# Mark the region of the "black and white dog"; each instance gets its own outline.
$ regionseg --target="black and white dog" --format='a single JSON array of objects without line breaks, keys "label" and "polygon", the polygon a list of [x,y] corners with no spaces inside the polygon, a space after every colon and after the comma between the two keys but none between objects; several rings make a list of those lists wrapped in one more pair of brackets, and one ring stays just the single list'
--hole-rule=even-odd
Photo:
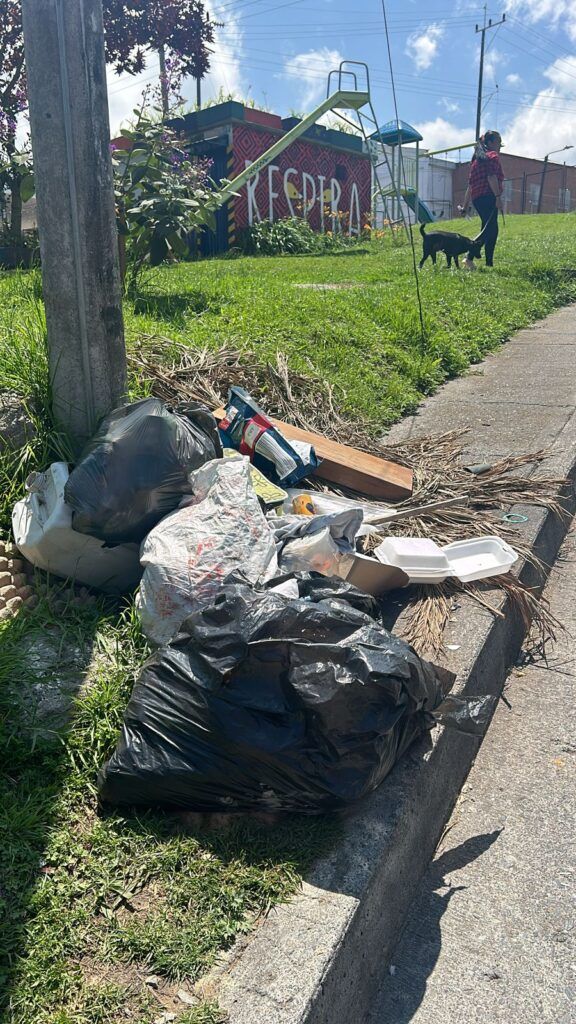
[{"label": "black and white dog", "polygon": [[469,261],[475,258],[480,258],[483,241],[482,233],[473,240],[459,233],[444,231],[433,231],[426,235],[424,223],[420,227],[420,232],[423,238],[423,255],[419,265],[420,270],[428,257],[432,257],[432,262],[436,264],[437,252],[445,252],[448,267],[450,267],[453,259],[457,268],[459,267],[458,256],[466,254]]}]

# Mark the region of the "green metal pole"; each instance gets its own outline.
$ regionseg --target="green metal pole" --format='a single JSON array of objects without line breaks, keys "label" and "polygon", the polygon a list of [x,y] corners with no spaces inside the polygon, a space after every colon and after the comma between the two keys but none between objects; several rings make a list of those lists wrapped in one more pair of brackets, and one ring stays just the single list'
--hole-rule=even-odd
[{"label": "green metal pole", "polygon": [[465,144],[460,144],[456,146],[441,149],[434,151],[426,151],[422,153],[422,158],[427,157],[438,155],[442,153],[447,153],[467,148],[471,148],[475,146],[477,142],[473,142]]}]

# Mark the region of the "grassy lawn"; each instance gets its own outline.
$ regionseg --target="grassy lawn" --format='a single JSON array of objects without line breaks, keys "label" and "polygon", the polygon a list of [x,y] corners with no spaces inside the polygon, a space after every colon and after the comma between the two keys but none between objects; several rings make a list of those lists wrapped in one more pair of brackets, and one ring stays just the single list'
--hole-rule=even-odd
[{"label": "grassy lawn", "polygon": [[[6,1020],[14,1024],[102,1024],[130,1020],[143,1024],[157,1020],[163,1010],[177,1013],[180,1024],[215,1024],[221,1019],[216,1007],[191,1008],[178,997],[238,934],[248,929],[268,908],[294,891],[302,874],[334,834],[334,825],[319,821],[292,821],[272,829],[245,821],[227,831],[205,832],[189,826],[180,815],[97,813],[95,794],[96,773],[113,747],[135,673],[145,657],[146,647],[132,609],[56,607],[47,598],[38,609],[0,626],[0,755],[4,769],[0,785],[1,909],[0,943]],[[63,728],[66,696],[76,701],[72,721]],[[157,987],[145,984],[150,975],[157,977]]]},{"label": "grassy lawn", "polygon": [[[523,326],[576,297],[576,251],[573,216],[508,217],[498,245],[495,270],[448,272],[442,255],[435,271],[429,261],[419,276],[428,342],[422,345],[409,248],[371,245],[367,255],[261,258],[217,260],[162,269],[145,282],[139,302],[127,312],[127,332],[131,342],[144,332],[166,334],[192,345],[248,347],[264,359],[281,349],[295,369],[304,370],[311,365],[339,389],[344,409],[359,411],[379,426],[390,424],[448,377],[457,375]],[[447,226],[475,235],[480,222],[459,221]],[[308,288],[309,284],[340,286],[326,290]],[[422,253],[419,236],[416,253]]]},{"label": "grassy lawn", "polygon": [[[5,1018],[13,1024],[150,1024],[165,1012],[176,1013],[180,1024],[214,1024],[221,1019],[216,1006],[190,1007],[177,995],[270,906],[294,892],[303,871],[335,836],[333,823],[294,820],[272,830],[245,821],[224,832],[202,832],[176,816],[97,814],[95,791],[96,772],[112,750],[134,676],[148,653],[132,604],[76,607],[69,592],[47,590],[38,608],[0,625],[0,756],[5,769],[0,784],[0,973],[3,977]],[[376,431],[410,409],[447,377],[461,372],[519,328],[576,297],[575,221],[569,216],[509,218],[497,250],[497,269],[471,274],[426,266],[420,277],[428,339],[422,346],[408,247],[368,245],[369,253],[316,257],[222,260],[163,268],[145,278],[138,301],[126,304],[127,335],[131,346],[144,334],[162,334],[194,346],[249,348],[264,361],[282,349],[294,370],[314,369],[338,387],[342,408],[370,419]],[[68,450],[50,422],[40,281],[35,273],[0,274],[0,388],[10,388],[34,401],[41,433],[29,448],[0,461],[0,535],[7,535],[12,506],[29,471]],[[340,285],[330,289],[299,287],[311,285]]]}]

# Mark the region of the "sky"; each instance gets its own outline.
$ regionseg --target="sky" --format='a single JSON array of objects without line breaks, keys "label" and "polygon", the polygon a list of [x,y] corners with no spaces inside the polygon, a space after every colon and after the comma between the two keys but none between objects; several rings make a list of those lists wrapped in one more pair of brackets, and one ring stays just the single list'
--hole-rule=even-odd
[{"label": "sky", "polygon": [[[213,19],[225,23],[217,32],[210,72],[202,83],[203,98],[217,97],[221,91],[286,116],[311,110],[325,96],[328,72],[343,60],[361,60],[369,65],[373,103],[381,125],[395,116],[381,0],[226,0],[208,3]],[[555,160],[576,163],[576,0],[506,0],[502,6],[488,4],[487,17],[497,22],[506,11],[506,24],[487,32],[482,127],[500,130],[507,153],[539,157],[570,144],[575,148],[556,155]],[[474,28],[484,20],[484,7],[469,0],[457,0],[451,5],[445,0],[385,0],[399,117],[416,126],[424,137],[424,147],[434,150],[471,142],[474,138],[480,37]],[[110,121],[113,134],[131,113],[145,85],[158,74],[157,58],[151,53],[146,70],[138,78],[109,72]],[[182,93],[192,103],[195,96],[195,83],[186,80]]]}]

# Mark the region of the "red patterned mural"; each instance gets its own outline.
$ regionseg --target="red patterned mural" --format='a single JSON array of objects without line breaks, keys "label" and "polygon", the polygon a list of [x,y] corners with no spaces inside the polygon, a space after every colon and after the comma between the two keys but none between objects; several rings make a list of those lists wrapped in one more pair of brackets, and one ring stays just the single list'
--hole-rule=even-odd
[{"label": "red patterned mural", "polygon": [[[235,200],[235,229],[241,229],[258,220],[271,219],[276,220],[293,216],[305,217],[315,230],[334,231],[339,226],[345,233],[355,233],[364,226],[371,210],[371,168],[369,159],[364,156],[339,150],[300,138],[293,143],[269,165],[265,167],[240,190],[240,194]],[[233,127],[233,175],[237,174],[258,157],[278,139],[278,134],[236,123]]]}]

